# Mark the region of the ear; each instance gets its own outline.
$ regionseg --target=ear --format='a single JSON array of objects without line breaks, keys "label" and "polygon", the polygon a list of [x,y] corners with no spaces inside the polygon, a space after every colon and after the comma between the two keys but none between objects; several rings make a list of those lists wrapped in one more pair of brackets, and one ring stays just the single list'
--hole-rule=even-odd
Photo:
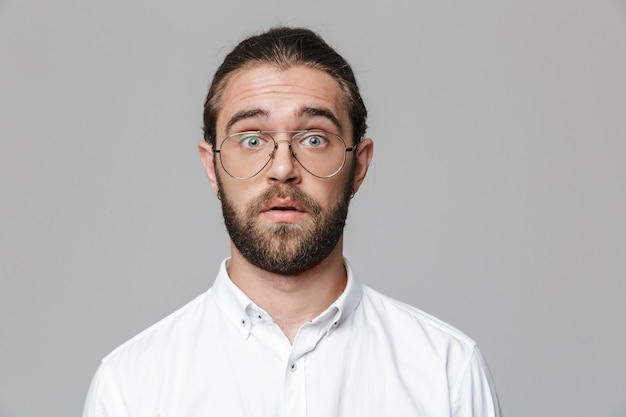
[{"label": "ear", "polygon": [[356,193],[360,187],[362,183],[365,178],[368,168],[373,157],[373,147],[374,149],[373,139],[367,138],[361,141],[358,146],[356,150],[356,164],[353,183],[352,186],[352,192]]},{"label": "ear", "polygon": [[203,140],[198,145],[201,160],[210,183],[217,196],[219,189],[215,168],[214,157],[215,155],[210,144]]}]

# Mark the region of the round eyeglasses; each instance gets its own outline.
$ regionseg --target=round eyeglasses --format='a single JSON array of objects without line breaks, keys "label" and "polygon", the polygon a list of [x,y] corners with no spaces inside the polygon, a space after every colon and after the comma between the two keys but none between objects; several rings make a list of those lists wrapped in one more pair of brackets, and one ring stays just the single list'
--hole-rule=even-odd
[{"label": "round eyeglasses", "polygon": [[[262,171],[272,159],[280,142],[287,142],[294,159],[308,172],[317,178],[330,178],[339,173],[345,164],[347,152],[352,152],[357,148],[358,143],[351,147],[346,147],[344,140],[338,135],[320,130],[305,130],[301,131],[250,131],[233,134],[222,140],[219,149],[213,148],[213,152],[219,154],[220,161],[223,168],[231,177],[240,180],[250,179]],[[283,133],[292,134],[289,140],[276,140],[272,135]]]}]

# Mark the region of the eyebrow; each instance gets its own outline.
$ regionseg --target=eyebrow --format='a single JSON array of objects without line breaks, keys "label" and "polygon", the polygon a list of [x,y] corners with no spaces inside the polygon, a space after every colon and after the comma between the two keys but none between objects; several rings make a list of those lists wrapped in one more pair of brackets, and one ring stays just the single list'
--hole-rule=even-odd
[{"label": "eyebrow", "polygon": [[269,117],[269,113],[263,109],[257,108],[258,109],[246,110],[240,111],[234,114],[229,120],[226,125],[226,132],[228,133],[233,126],[240,121],[245,119],[258,117],[262,116],[266,118]]},{"label": "eyebrow", "polygon": [[297,113],[298,117],[307,116],[313,116],[315,117],[320,116],[325,118],[332,122],[334,126],[338,129],[339,133],[343,135],[343,129],[341,124],[338,119],[330,109],[322,107],[304,107]]},{"label": "eyebrow", "polygon": [[[330,109],[323,107],[303,107],[297,111],[296,115],[298,118],[307,117],[322,117],[330,121],[338,130],[341,135],[343,135],[343,128],[339,120]],[[256,109],[244,110],[235,113],[228,121],[226,125],[226,133],[228,133],[234,125],[242,120],[259,117],[269,118],[270,113],[266,110],[257,107]]]}]

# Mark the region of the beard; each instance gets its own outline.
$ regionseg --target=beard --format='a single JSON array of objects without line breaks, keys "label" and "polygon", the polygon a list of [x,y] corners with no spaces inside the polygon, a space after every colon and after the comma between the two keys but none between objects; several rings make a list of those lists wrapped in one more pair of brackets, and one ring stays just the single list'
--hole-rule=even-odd
[{"label": "beard", "polygon": [[[347,216],[351,194],[352,174],[350,180],[338,200],[325,213],[319,203],[295,186],[282,184],[273,185],[262,194],[251,201],[242,213],[238,212],[223,191],[223,187],[219,184],[220,190],[222,190],[221,201],[225,225],[232,241],[235,246],[248,262],[266,271],[285,276],[296,275],[310,269],[319,264],[331,254],[342,236]],[[272,198],[291,198],[304,206],[309,215],[305,221],[298,223],[281,223],[263,224],[257,220],[262,207]]]}]

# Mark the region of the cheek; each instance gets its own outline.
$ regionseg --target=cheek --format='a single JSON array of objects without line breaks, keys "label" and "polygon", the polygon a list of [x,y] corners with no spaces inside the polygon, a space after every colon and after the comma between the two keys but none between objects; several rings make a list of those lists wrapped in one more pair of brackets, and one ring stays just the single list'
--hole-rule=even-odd
[{"label": "cheek", "polygon": [[[309,191],[308,194],[324,207],[328,208],[335,205],[342,200],[345,193],[346,181],[342,180],[340,181],[334,181],[326,183],[323,183]],[[307,192],[304,188],[303,191]]]},{"label": "cheek", "polygon": [[246,210],[250,205],[254,199],[261,195],[265,188],[251,180],[241,181],[233,180],[225,174],[228,178],[221,176],[220,183],[223,198],[226,198],[232,207],[237,213],[244,214]]}]

